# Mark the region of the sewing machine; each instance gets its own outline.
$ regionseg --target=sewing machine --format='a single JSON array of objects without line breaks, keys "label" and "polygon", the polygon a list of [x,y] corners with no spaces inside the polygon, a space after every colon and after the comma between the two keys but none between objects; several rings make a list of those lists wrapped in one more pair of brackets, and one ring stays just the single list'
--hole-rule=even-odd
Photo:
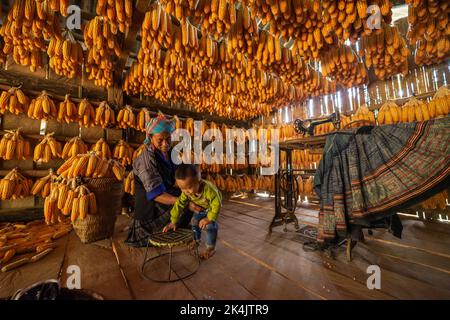
[{"label": "sewing machine", "polygon": [[336,112],[324,118],[314,119],[308,119],[304,120],[296,119],[294,123],[294,127],[296,132],[300,134],[307,134],[311,136],[314,136],[314,130],[316,126],[320,125],[325,123],[332,122],[335,128],[338,130],[340,129],[340,115],[339,111],[336,111]]}]

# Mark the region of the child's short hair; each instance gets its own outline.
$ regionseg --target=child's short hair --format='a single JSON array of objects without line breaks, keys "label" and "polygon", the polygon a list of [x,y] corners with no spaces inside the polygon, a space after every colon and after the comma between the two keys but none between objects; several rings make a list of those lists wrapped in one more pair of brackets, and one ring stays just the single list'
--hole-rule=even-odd
[{"label": "child's short hair", "polygon": [[175,174],[175,179],[180,180],[184,180],[190,178],[194,178],[198,176],[198,169],[196,165],[190,164],[180,164],[177,168]]}]

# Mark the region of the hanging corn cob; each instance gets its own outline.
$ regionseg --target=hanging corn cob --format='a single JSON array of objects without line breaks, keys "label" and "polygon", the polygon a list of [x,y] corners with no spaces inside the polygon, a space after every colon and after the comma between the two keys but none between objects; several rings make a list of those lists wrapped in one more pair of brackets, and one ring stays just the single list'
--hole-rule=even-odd
[{"label": "hanging corn cob", "polygon": [[383,29],[380,29],[378,33],[374,33],[369,36],[363,36],[361,40],[361,55],[364,55],[367,67],[375,69],[373,70],[378,79],[384,80],[400,73],[405,76],[408,72],[408,61],[407,59],[410,53],[405,41],[400,34],[397,28],[385,25]]},{"label": "hanging corn cob", "polygon": [[76,183],[76,179],[68,179],[59,177],[57,187],[58,188],[57,207],[65,217],[71,215],[73,203],[73,199],[79,195],[75,193]]},{"label": "hanging corn cob", "polygon": [[438,89],[433,98],[428,104],[429,114],[430,112],[430,118],[440,117],[443,116],[447,116],[450,112],[450,91],[447,87],[442,87]]},{"label": "hanging corn cob", "polygon": [[333,123],[329,122],[330,123],[321,124],[315,127],[314,130],[314,135],[321,135],[329,133],[335,131],[335,127],[334,127]]},{"label": "hanging corn cob", "polygon": [[121,181],[125,172],[125,168],[117,161],[100,157],[94,152],[89,152],[85,154],[79,154],[70,158],[58,169],[57,173],[63,178],[70,179],[77,177],[84,177],[99,178],[114,177]]},{"label": "hanging corn cob", "polygon": [[95,112],[94,108],[91,104],[87,99],[84,99],[79,103],[78,108],[78,122],[81,127],[90,127],[94,126],[95,118]]},{"label": "hanging corn cob", "polygon": [[[297,70],[290,71],[285,84],[283,80],[270,73],[259,71],[256,64],[245,60],[241,62],[231,59],[226,62],[221,68],[230,68],[230,73],[223,73],[218,71],[200,70],[198,65],[167,52],[168,53],[158,53],[157,60],[148,67],[142,63],[133,65],[124,83],[124,90],[131,94],[139,92],[153,96],[163,101],[182,99],[187,103],[195,106],[198,112],[213,112],[221,116],[243,119],[261,114],[268,114],[273,107],[304,100],[310,95],[327,94],[336,91],[336,84],[324,78],[319,73],[299,62],[295,66],[305,74],[298,75]],[[261,53],[261,60],[257,64],[269,69],[281,63],[284,71],[292,69],[285,60],[278,61],[273,58],[265,59]],[[229,75],[236,72],[232,64],[245,63],[247,68],[240,70],[240,76],[233,77]],[[263,46],[256,52],[265,52],[267,45],[264,41]],[[285,47],[283,51],[289,59],[288,51]],[[186,73],[185,77],[179,76]],[[220,49],[227,56],[225,51]]]},{"label": "hanging corn cob", "polygon": [[119,111],[117,118],[117,125],[118,127],[123,129],[130,128],[136,128],[136,117],[133,111],[130,106],[127,105]]},{"label": "hanging corn cob", "polygon": [[11,160],[15,159],[20,160],[26,160],[31,158],[31,151],[30,142],[22,137],[20,133],[20,128],[16,130],[7,130],[0,141],[0,157],[4,160]]},{"label": "hanging corn cob", "polygon": [[409,4],[408,11],[409,32],[407,36],[411,43],[416,45],[415,62],[418,65],[429,65],[443,62],[450,54],[450,36],[448,31],[449,13],[449,5],[444,1],[429,0],[421,1],[406,0],[406,3]]},{"label": "hanging corn cob", "polygon": [[61,15],[65,17],[67,17],[69,12],[67,10],[70,4],[70,1],[68,0],[48,0],[49,2],[50,8],[55,12],[60,12]]},{"label": "hanging corn cob", "polygon": [[313,186],[314,188],[314,177],[310,177],[306,179],[303,179],[303,193],[308,196],[316,195],[314,193]]},{"label": "hanging corn cob", "polygon": [[375,119],[373,111],[370,111],[367,106],[368,105],[363,105],[359,107],[354,115],[352,115],[352,121],[364,121],[366,124],[367,122],[370,123],[375,124]]},{"label": "hanging corn cob", "polygon": [[44,203],[44,216],[46,224],[49,225],[57,223],[62,221],[64,217],[63,218],[62,212],[58,209],[57,205],[58,203],[59,189],[56,184],[55,182],[54,184],[55,187],[52,187],[49,195],[45,198]]},{"label": "hanging corn cob", "polygon": [[[292,155],[292,165],[294,169],[313,169],[317,168],[317,166],[321,158],[320,154],[309,149],[305,149],[303,150],[293,150]],[[286,164],[284,163],[286,155],[284,151],[281,154],[282,161],[279,161],[284,169]]]},{"label": "hanging corn cob", "polygon": [[412,43],[421,40],[436,40],[448,36],[449,5],[446,1],[432,0],[425,0],[421,1],[413,0],[407,0],[405,1],[408,5],[408,18],[409,26],[408,37]]},{"label": "hanging corn cob", "polygon": [[422,121],[429,120],[431,117],[428,105],[424,102],[413,97],[401,108],[400,119],[401,122],[407,122]]},{"label": "hanging corn cob", "polygon": [[106,101],[102,101],[96,110],[95,119],[94,123],[98,126],[105,128],[115,125],[115,117],[114,110],[108,105]]},{"label": "hanging corn cob", "polygon": [[[184,13],[185,8],[193,5],[192,15],[180,17],[180,26],[170,26],[171,31],[161,35],[160,28],[165,25],[165,15],[157,4],[147,13],[142,27],[143,45],[138,54],[138,62],[132,65],[124,81],[123,89],[130,94],[143,93],[165,102],[181,101],[194,106],[197,112],[210,112],[226,117],[245,119],[261,114],[268,114],[273,108],[303,101],[306,97],[335,92],[337,83],[328,80],[308,66],[295,54],[283,46],[283,42],[264,31],[262,36],[258,35],[255,17],[251,17],[247,6],[232,6],[230,2],[222,1],[226,18],[228,11],[235,22],[228,33],[223,32],[225,39],[218,44],[210,35],[205,33],[198,40],[198,33],[191,23],[201,23],[205,14],[211,14],[211,7],[221,8],[219,3],[214,4],[207,1],[191,2],[164,1],[160,3],[168,13],[176,15],[175,11]],[[283,76],[276,76],[277,72]],[[234,19],[234,8],[236,15]]]},{"label": "hanging corn cob", "polygon": [[78,110],[74,102],[71,101],[70,96],[71,95],[66,94],[65,97],[64,101],[62,101],[59,105],[58,113],[57,117],[57,121],[61,123],[75,123],[79,120],[78,111]]},{"label": "hanging corn cob", "polygon": [[210,1],[200,0],[197,5],[193,14],[192,19],[196,22],[194,23],[201,25],[202,33],[212,35],[215,39],[219,39],[229,33],[232,26],[236,23],[237,17],[236,0],[232,0],[226,1],[227,0]]},{"label": "hanging corn cob", "polygon": [[50,68],[54,70],[57,75],[64,76],[71,79],[81,74],[81,67],[84,62],[84,55],[83,50],[80,44],[72,36],[67,39],[61,39],[54,36],[50,41],[47,49],[47,53],[50,59],[49,64]]},{"label": "hanging corn cob", "polygon": [[142,153],[145,148],[145,144],[140,145],[133,153],[133,155],[132,159],[133,161]]},{"label": "hanging corn cob", "polygon": [[62,179],[61,181],[53,183],[50,193],[45,199],[44,204],[44,214],[45,220],[48,225],[64,221],[64,216],[70,216],[71,223],[75,221],[79,218],[84,221],[88,214],[94,214],[97,212],[97,208],[95,196],[85,185],[76,186],[75,180],[70,180]]},{"label": "hanging corn cob", "polygon": [[422,209],[427,210],[431,209],[433,210],[437,209],[444,210],[447,208],[447,201],[449,198],[447,190],[438,193],[431,197],[430,197],[419,204],[419,205]]},{"label": "hanging corn cob", "polygon": [[45,199],[46,197],[50,195],[51,188],[52,182],[53,184],[58,177],[55,173],[54,175],[53,169],[50,169],[48,175],[35,181],[35,182],[31,189],[31,194],[35,196],[39,195],[40,196]]},{"label": "hanging corn cob", "polygon": [[393,124],[398,123],[401,119],[401,115],[402,111],[401,109],[396,103],[392,102],[385,102],[381,107],[378,112],[377,119],[377,121],[379,125],[386,124]]},{"label": "hanging corn cob", "polygon": [[234,177],[230,175],[227,175],[225,178],[225,189],[224,191],[232,193],[238,192],[239,190],[239,188]]},{"label": "hanging corn cob", "polygon": [[97,152],[95,154],[101,158],[105,158],[108,159],[112,158],[112,155],[111,150],[107,142],[102,138],[101,139],[97,141],[95,145],[92,146],[91,151]]},{"label": "hanging corn cob", "polygon": [[266,191],[272,193],[274,192],[274,183],[273,176],[263,176],[259,175],[255,180],[255,190],[260,191]]},{"label": "hanging corn cob", "polygon": [[113,32],[115,27],[111,22],[107,21],[102,17],[97,16],[87,23],[84,30],[84,41],[89,50],[86,60],[86,70],[89,75],[89,79],[94,80],[95,84],[99,86],[108,87],[112,86],[113,82],[112,76],[113,64],[112,55],[121,56],[121,50],[116,37]]},{"label": "hanging corn cob", "polygon": [[146,108],[141,108],[139,112],[137,118],[136,125],[136,129],[142,132],[145,132],[146,130],[146,125],[149,120],[150,122],[150,114],[148,109]]},{"label": "hanging corn cob", "polygon": [[[0,37],[0,64],[5,64],[7,59],[7,57],[5,53],[6,50],[9,50],[7,49],[5,49],[5,44],[2,37]],[[0,15],[1,17],[1,13],[0,11]]]},{"label": "hanging corn cob", "polygon": [[41,120],[46,119],[44,120],[57,119],[58,115],[58,112],[55,104],[45,90],[37,98],[33,99],[30,105],[27,113],[29,118],[34,119]]},{"label": "hanging corn cob", "polygon": [[127,176],[124,182],[124,192],[129,194],[133,196],[135,195],[135,190],[134,177],[134,173],[131,171]]},{"label": "hanging corn cob", "polygon": [[[208,24],[213,22],[205,16],[210,15],[214,20],[216,16],[212,12],[205,13],[204,8],[208,9],[208,1],[200,1],[196,11],[195,24],[201,24],[204,36],[198,39],[197,31],[193,26],[187,25],[186,34],[188,39],[184,41],[190,45],[185,49],[195,48],[195,50],[187,50],[186,54],[190,57],[193,63],[202,67],[213,66],[221,63],[222,67],[227,67],[234,62],[238,64],[242,63],[246,59],[253,60],[254,50],[258,40],[258,31],[256,19],[250,17],[247,7],[241,7],[236,9],[235,5],[230,3],[224,5],[234,14],[229,16],[235,21],[224,29],[220,27],[217,30],[215,24]],[[175,36],[181,37],[181,39],[175,38],[176,44],[180,43],[183,44],[183,34],[175,33]],[[183,46],[175,48],[177,52],[182,52]],[[224,37],[222,41],[218,42],[213,38]],[[214,29],[209,32],[205,30],[210,28]]]},{"label": "hanging corn cob", "polygon": [[60,143],[53,137],[54,133],[48,133],[43,139],[34,149],[33,158],[33,162],[40,162],[47,163],[53,159],[57,159],[61,158],[61,152],[62,148]]},{"label": "hanging corn cob", "polygon": [[326,51],[321,58],[322,75],[326,77],[331,77],[344,87],[348,88],[368,83],[368,76],[364,65],[358,58],[354,51],[349,46],[344,45],[340,46],[335,46]]},{"label": "hanging corn cob", "polygon": [[28,112],[29,103],[29,99],[23,92],[20,88],[15,87],[11,87],[8,91],[3,91],[0,96],[0,114],[4,114],[8,111],[13,114],[17,115]]},{"label": "hanging corn cob", "polygon": [[420,66],[427,65],[438,64],[446,60],[450,55],[450,36],[445,36],[435,40],[421,40],[416,42],[415,63]]},{"label": "hanging corn cob", "polygon": [[183,1],[173,0],[161,0],[160,2],[161,4],[164,8],[167,13],[175,17],[176,17],[176,19],[180,21],[184,21],[187,17],[193,16],[196,6],[196,1],[192,0]]},{"label": "hanging corn cob", "polygon": [[145,55],[148,58],[154,50],[158,50],[161,48],[171,48],[174,43],[174,29],[177,27],[172,24],[171,16],[163,10],[159,4],[154,4],[150,10],[146,12],[142,26],[141,33],[142,39],[141,48],[139,52],[140,58],[145,58],[141,55]]},{"label": "hanging corn cob", "polygon": [[188,118],[185,122],[185,128],[188,132],[191,137],[194,136],[194,119],[192,118]]},{"label": "hanging corn cob", "polygon": [[225,181],[221,175],[219,174],[217,174],[215,178],[215,184],[217,188],[221,191],[225,191],[226,185]]},{"label": "hanging corn cob", "polygon": [[129,145],[124,140],[120,140],[118,144],[114,147],[113,154],[113,158],[119,160],[124,166],[133,164],[132,163],[133,157],[133,152],[134,152],[133,148]]},{"label": "hanging corn cob", "polygon": [[84,142],[80,137],[75,137],[66,142],[62,151],[61,158],[65,160],[66,160],[80,154],[84,154],[88,152],[88,148]]},{"label": "hanging corn cob", "polygon": [[46,1],[24,0],[19,1],[14,1],[9,12],[0,29],[0,35],[5,39],[5,45],[2,51],[8,55],[12,53],[15,63],[25,66],[29,66],[32,73],[38,68],[43,67],[42,56],[42,52],[46,50],[46,46],[45,41],[54,37],[61,38],[61,34],[58,17],[54,13]]},{"label": "hanging corn cob", "polygon": [[243,189],[246,191],[251,191],[255,189],[255,177],[253,176],[248,175],[244,175],[243,178]]},{"label": "hanging corn cob", "polygon": [[[388,0],[360,0],[356,1],[336,0],[326,0],[321,2],[324,10],[323,21],[325,26],[321,33],[328,35],[336,35],[339,40],[343,42],[348,39],[355,41],[363,34],[367,36],[378,32],[379,28],[376,26],[390,25],[392,18],[392,3]],[[382,21],[376,21],[379,16]]]},{"label": "hanging corn cob", "polygon": [[287,42],[291,36],[295,40],[294,46],[298,53],[307,60],[317,58],[321,49],[327,44],[333,43],[333,39],[329,32],[325,30],[325,26],[322,20],[322,9],[319,1],[279,1],[257,0],[255,1],[246,1],[251,3],[250,8],[253,15],[260,18],[263,25],[269,24],[270,32],[278,38],[281,37]]},{"label": "hanging corn cob", "polygon": [[111,24],[111,27],[113,34],[117,34],[117,30],[123,33],[125,33],[127,27],[131,25],[133,14],[133,0],[118,0],[114,1],[106,0],[97,0],[96,13],[97,15],[102,17]]},{"label": "hanging corn cob", "polygon": [[13,200],[26,197],[30,195],[30,192],[33,184],[32,180],[25,178],[17,169],[13,169],[2,179],[0,181],[0,200],[8,200],[12,199]]},{"label": "hanging corn cob", "polygon": [[293,124],[284,124],[279,128],[280,130],[280,140],[282,141],[284,141],[295,138],[299,135],[296,132]]},{"label": "hanging corn cob", "polygon": [[72,200],[71,221],[74,222],[78,219],[83,220],[87,217],[88,214],[93,215],[97,214],[97,205],[96,201],[95,194],[90,191],[86,186],[82,185],[75,188],[74,192],[74,196]]},{"label": "hanging corn cob", "polygon": [[[169,58],[168,64],[162,66],[158,63],[148,67],[141,64],[132,66],[129,73],[124,82],[124,90],[130,94],[141,92],[163,101],[183,100],[186,104],[193,104],[198,112],[211,112],[228,118],[245,119],[261,114],[268,114],[272,108],[295,101],[301,101],[307,97],[309,92],[313,95],[334,91],[332,84],[315,71],[308,69],[308,81],[306,85],[296,84],[285,84],[279,77],[260,71],[253,72],[251,67],[239,77],[234,77],[217,71],[199,70],[199,66],[189,62],[181,62],[179,57]],[[179,62],[171,65],[170,60]]]}]

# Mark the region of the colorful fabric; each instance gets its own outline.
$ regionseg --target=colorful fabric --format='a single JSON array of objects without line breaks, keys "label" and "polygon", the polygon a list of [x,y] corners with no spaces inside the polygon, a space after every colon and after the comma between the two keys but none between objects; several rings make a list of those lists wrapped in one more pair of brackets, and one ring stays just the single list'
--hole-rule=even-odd
[{"label": "colorful fabric", "polygon": [[210,182],[205,180],[200,180],[200,195],[186,195],[185,193],[181,193],[171,211],[171,223],[177,223],[183,210],[188,206],[189,202],[192,202],[201,207],[207,211],[207,216],[210,221],[216,221],[221,208],[221,204],[222,198],[220,191]]},{"label": "colorful fabric", "polygon": [[133,163],[133,171],[135,175],[139,177],[150,200],[169,189],[175,185],[175,179],[174,174],[177,166],[170,160],[165,160],[159,151],[150,145],[146,145],[143,151]]},{"label": "colorful fabric", "polygon": [[422,122],[361,128],[348,132],[337,133],[328,137],[322,159],[315,177],[315,190],[320,197],[320,205],[318,241],[322,242],[345,236],[349,233],[352,225],[370,225],[371,222],[393,214],[400,208],[418,199],[427,191],[446,181],[450,172],[450,117]]},{"label": "colorful fabric", "polygon": [[165,132],[171,133],[175,130],[175,126],[173,121],[168,119],[164,114],[160,113],[158,116],[152,119],[146,123],[146,132],[147,136],[145,141],[143,143],[148,144],[150,140],[151,135],[160,133]]},{"label": "colorful fabric", "polygon": [[158,170],[158,165],[157,161],[156,152],[152,146],[146,145],[143,151],[136,160],[132,163],[134,175],[139,177],[144,187],[146,192],[150,192],[159,187],[163,184],[163,180],[161,175]]}]

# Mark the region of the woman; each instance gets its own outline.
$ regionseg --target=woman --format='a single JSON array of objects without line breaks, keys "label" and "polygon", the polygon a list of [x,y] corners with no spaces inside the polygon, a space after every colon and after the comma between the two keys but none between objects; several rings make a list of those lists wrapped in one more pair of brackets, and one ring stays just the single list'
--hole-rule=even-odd
[{"label": "woman", "polygon": [[[153,233],[161,231],[170,219],[170,210],[175,203],[181,192],[175,185],[175,174],[176,166],[171,159],[171,134],[174,130],[174,123],[161,114],[148,122],[146,126],[146,131],[147,137],[144,143],[145,147],[141,154],[133,163],[133,170],[135,177],[135,208],[132,223],[130,227],[127,239],[125,243],[131,246],[139,247],[146,246],[148,237]],[[184,228],[188,225],[193,212],[198,212],[202,209],[193,203],[189,203],[189,209],[185,213],[180,221],[179,226]]]}]

